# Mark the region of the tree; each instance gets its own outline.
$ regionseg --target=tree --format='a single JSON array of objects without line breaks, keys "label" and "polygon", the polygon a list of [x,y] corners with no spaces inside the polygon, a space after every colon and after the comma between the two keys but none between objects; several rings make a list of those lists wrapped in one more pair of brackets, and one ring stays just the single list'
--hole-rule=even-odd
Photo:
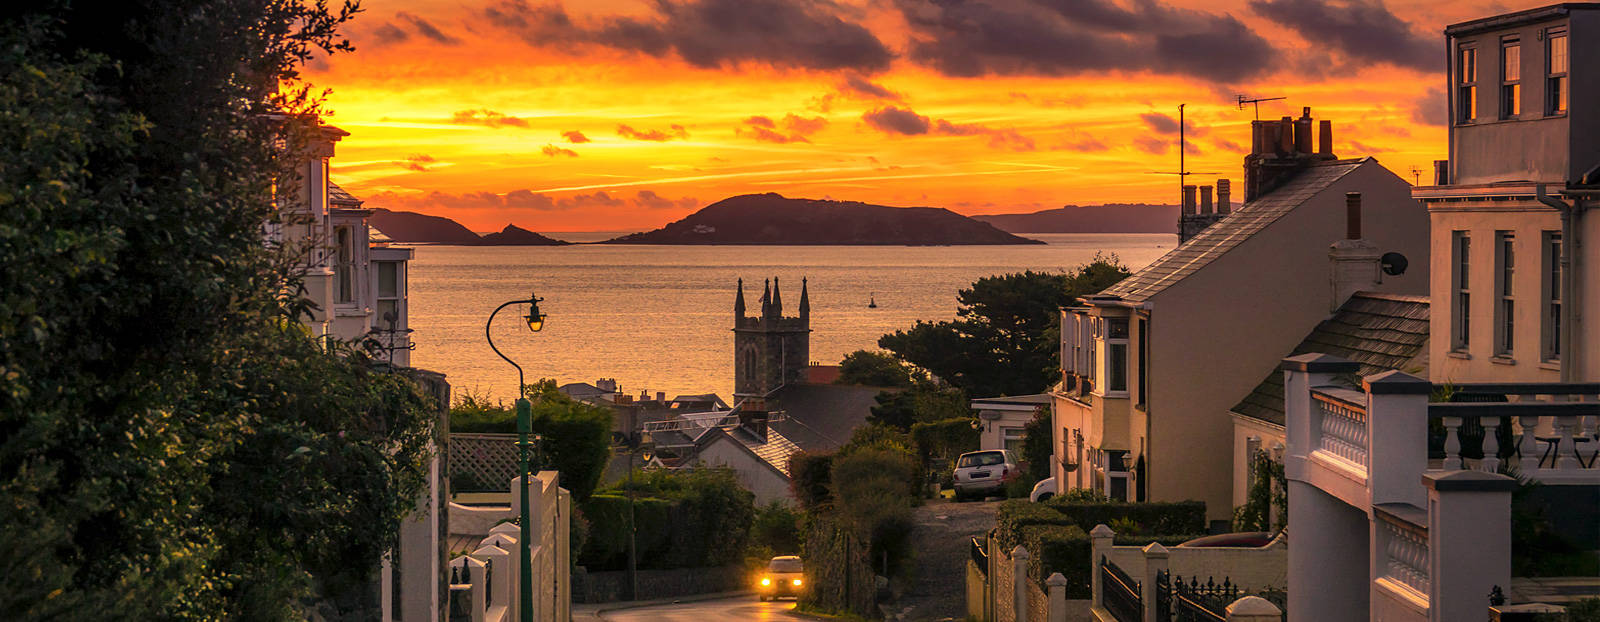
[{"label": "tree", "polygon": [[316,339],[297,321],[307,309],[289,255],[264,246],[261,226],[276,219],[272,186],[295,176],[296,150],[320,105],[295,69],[313,56],[351,48],[336,32],[356,9],[284,0],[138,0],[121,3],[35,3],[11,7],[0,40],[0,249],[0,461],[0,547],[11,559],[0,607],[10,619],[77,617],[98,611],[129,619],[305,619],[314,599],[326,618],[363,606],[363,589],[423,486],[436,406],[402,375],[376,372],[360,346]]},{"label": "tree", "polygon": [[1054,456],[1052,418],[1049,410],[1041,408],[1025,426],[1022,448],[1022,458],[1026,463],[1028,477],[1035,482],[1050,477],[1050,463]]},{"label": "tree", "polygon": [[960,305],[955,321],[919,322],[909,329],[882,336],[878,345],[904,360],[975,396],[1021,395],[1037,393],[1049,387],[1058,373],[1059,310],[1075,303],[1079,297],[1097,292],[1129,275],[1114,255],[1097,254],[1092,262],[1067,273],[1024,272],[982,278],[957,294]]},{"label": "tree", "polygon": [[846,355],[841,362],[839,378],[834,383],[881,387],[901,388],[909,387],[922,376],[918,371],[891,355],[880,351],[859,350]]},{"label": "tree", "polygon": [[871,408],[867,419],[869,423],[890,426],[904,432],[908,432],[915,423],[971,416],[969,401],[964,391],[950,387],[941,387],[928,382],[922,382],[906,390],[881,392],[875,397],[876,405]]}]

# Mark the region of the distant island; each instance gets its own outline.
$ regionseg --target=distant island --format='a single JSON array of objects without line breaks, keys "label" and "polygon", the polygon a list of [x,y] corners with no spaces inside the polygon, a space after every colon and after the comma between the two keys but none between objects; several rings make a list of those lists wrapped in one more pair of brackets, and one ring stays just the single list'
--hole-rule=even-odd
[{"label": "distant island", "polygon": [[1058,208],[1028,213],[972,216],[974,220],[986,222],[1002,230],[1013,233],[1176,233],[1179,216],[1179,205],[1129,204],[1106,204],[1095,206],[1068,205]]},{"label": "distant island", "polygon": [[374,210],[370,219],[370,225],[395,242],[448,245],[477,246],[547,246],[566,245],[570,242],[558,240],[509,224],[502,231],[481,236],[448,218],[403,211],[394,211],[380,208]]},{"label": "distant island", "polygon": [[710,245],[999,245],[1044,243],[1007,233],[988,223],[981,222],[942,208],[922,207],[892,207],[858,202],[787,198],[775,193],[734,196],[714,203],[684,218],[656,230],[623,236],[604,242],[615,244]]}]

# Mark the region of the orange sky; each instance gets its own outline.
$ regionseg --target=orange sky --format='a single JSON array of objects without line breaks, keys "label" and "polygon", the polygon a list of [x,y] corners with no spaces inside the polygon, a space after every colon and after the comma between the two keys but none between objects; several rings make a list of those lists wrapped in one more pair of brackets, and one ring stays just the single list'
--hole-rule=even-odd
[{"label": "orange sky", "polygon": [[1312,105],[1315,118],[1333,120],[1339,156],[1372,155],[1405,179],[1444,155],[1443,101],[1443,25],[1541,4],[1438,0],[1384,3],[1337,0],[971,0],[953,7],[916,0],[698,0],[541,2],[408,0],[371,3],[348,30],[357,51],[314,61],[306,78],[331,90],[329,122],[348,131],[333,161],[333,179],[374,206],[450,216],[475,230],[497,230],[509,221],[536,231],[633,230],[655,228],[725,196],[754,192],[948,208],[967,214],[1031,211],[1069,204],[1176,201],[1176,180],[1147,172],[1177,169],[1175,115],[1182,102],[1191,125],[1188,169],[1238,179],[1253,113],[1235,107],[1235,94],[1289,98],[1261,105],[1261,118],[1275,118]]}]

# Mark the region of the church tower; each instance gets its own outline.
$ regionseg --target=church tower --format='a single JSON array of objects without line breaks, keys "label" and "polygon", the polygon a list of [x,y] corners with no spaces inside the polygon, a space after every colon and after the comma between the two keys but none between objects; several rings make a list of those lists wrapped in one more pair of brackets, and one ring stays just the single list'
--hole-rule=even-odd
[{"label": "church tower", "polygon": [[760,315],[747,317],[742,278],[738,283],[735,304],[735,353],[735,398],[764,398],[782,386],[805,382],[809,360],[809,326],[810,304],[806,279],[802,279],[798,317],[784,317],[780,282],[776,277],[765,284],[760,303]]}]

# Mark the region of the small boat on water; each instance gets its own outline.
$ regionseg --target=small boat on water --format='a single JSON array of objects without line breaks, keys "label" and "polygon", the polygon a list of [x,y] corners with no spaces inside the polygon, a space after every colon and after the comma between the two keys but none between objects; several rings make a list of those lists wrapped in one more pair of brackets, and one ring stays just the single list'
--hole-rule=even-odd
[{"label": "small boat on water", "polygon": [[877,308],[878,306],[875,301],[875,292],[873,295],[869,295],[869,303],[868,308]]}]

